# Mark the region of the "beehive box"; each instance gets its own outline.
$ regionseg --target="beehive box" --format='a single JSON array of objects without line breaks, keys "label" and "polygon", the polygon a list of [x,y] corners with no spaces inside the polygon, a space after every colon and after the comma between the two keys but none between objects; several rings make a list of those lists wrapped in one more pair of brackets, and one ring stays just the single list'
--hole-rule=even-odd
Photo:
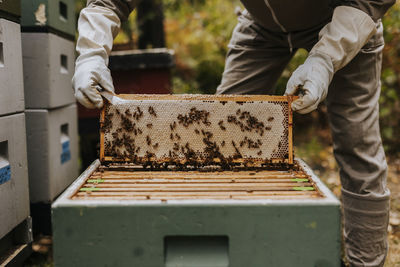
[{"label": "beehive box", "polygon": [[76,103],[62,108],[51,110],[40,109],[34,110],[26,110],[27,139],[28,147],[29,180],[30,192],[30,199],[32,203],[49,203],[71,184],[78,174],[78,151],[77,120],[77,110]]},{"label": "beehive box", "polygon": [[232,267],[253,266],[308,266],[333,267],[340,266],[340,215],[339,202],[302,161],[297,160],[299,169],[293,171],[182,172],[122,171],[101,167],[98,160],[73,183],[53,205],[53,224],[54,256],[56,266],[139,266],[144,267],[167,266],[191,266],[202,267],[228,266]]},{"label": "beehive box", "polygon": [[75,17],[75,2],[72,0],[22,0],[22,10],[21,25],[24,31],[37,32],[37,31],[54,32],[64,33],[70,37],[72,41],[75,35],[76,22]]},{"label": "beehive box", "polygon": [[27,160],[25,126],[25,117],[23,113],[0,117],[0,223],[0,239],[25,219],[29,216],[29,197]]},{"label": "beehive box", "polygon": [[187,266],[191,267],[224,266],[236,267],[249,266],[314,266],[335,267],[340,265],[340,213],[339,202],[312,172],[304,162],[293,157],[291,126],[290,97],[242,96],[142,96],[135,95],[112,99],[113,105],[107,105],[102,112],[100,161],[96,161],[52,204],[53,220],[54,256],[56,266],[137,266],[146,267],[165,266],[170,267]]},{"label": "beehive box", "polygon": [[0,116],[13,113],[24,111],[24,98],[23,75],[21,44],[21,33],[19,24],[4,19],[0,19],[0,82]]},{"label": "beehive box", "polygon": [[31,109],[49,109],[64,106],[75,102],[71,81],[74,73],[74,65],[75,55],[73,42],[62,38],[56,35],[47,33],[22,33],[22,42],[25,94],[25,107]]}]

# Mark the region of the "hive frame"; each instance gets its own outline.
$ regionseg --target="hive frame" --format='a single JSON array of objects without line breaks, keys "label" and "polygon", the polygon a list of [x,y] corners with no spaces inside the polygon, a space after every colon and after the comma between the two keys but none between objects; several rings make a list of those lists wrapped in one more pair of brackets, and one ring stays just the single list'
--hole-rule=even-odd
[{"label": "hive frame", "polygon": [[[223,102],[228,101],[242,102],[267,101],[286,102],[288,107],[288,123],[287,127],[288,131],[287,137],[288,137],[288,158],[283,160],[272,161],[269,163],[286,163],[292,166],[294,157],[293,146],[293,113],[290,107],[293,100],[297,98],[296,96],[282,96],[260,95],[156,95],[134,94],[124,94],[117,96],[124,100],[179,100],[179,101],[183,100],[208,101],[210,100]],[[105,150],[105,135],[103,131],[100,131],[100,161],[103,162],[119,162],[117,161],[129,162],[129,159],[121,160],[106,155]],[[107,103],[101,112],[100,121],[101,128],[104,125],[106,108],[111,104]],[[249,162],[249,159],[238,158],[233,160],[233,162],[238,163]],[[214,160],[218,163],[218,158]],[[258,164],[261,162],[252,162]]]}]

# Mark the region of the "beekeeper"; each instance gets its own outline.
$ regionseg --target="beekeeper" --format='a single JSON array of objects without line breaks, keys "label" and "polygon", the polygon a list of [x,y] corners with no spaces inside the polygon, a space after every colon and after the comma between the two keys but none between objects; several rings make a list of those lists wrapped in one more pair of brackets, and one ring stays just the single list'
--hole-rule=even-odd
[{"label": "beekeeper", "polygon": [[[292,103],[292,109],[303,114],[315,110],[320,102],[326,100],[333,138],[335,156],[340,168],[344,214],[344,230],[346,255],[351,266],[383,266],[387,252],[387,231],[389,207],[389,191],[386,185],[386,177],[387,167],[378,124],[381,67],[384,42],[381,18],[395,0],[354,0],[350,1],[340,0],[297,1],[289,0],[241,0],[246,9],[239,15],[238,22],[231,39],[221,84],[217,90],[217,94],[271,94],[275,83],[298,48],[304,48],[310,52],[307,59],[292,75],[287,85],[286,95],[296,94],[301,87],[301,97]],[[138,0],[88,0],[88,5],[81,12],[78,24],[79,36],[77,43],[78,58],[73,82],[76,97],[80,103],[89,108],[101,108],[104,102],[96,89],[96,85],[100,84],[104,89],[113,91],[113,85],[108,64],[108,57],[112,49],[113,39],[118,33],[120,26],[137,4]]]}]

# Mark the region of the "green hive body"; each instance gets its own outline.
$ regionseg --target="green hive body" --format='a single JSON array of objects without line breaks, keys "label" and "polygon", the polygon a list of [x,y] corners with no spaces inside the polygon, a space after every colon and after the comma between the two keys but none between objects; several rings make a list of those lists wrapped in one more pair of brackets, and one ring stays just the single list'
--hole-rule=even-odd
[{"label": "green hive body", "polygon": [[12,15],[12,16],[19,17],[20,17],[21,13],[21,2],[18,0],[2,0],[2,1],[0,4],[0,11],[2,11]]},{"label": "green hive body", "polygon": [[30,29],[35,29],[35,31],[39,28],[53,30],[69,35],[72,38],[74,38],[76,25],[75,18],[75,1],[71,0],[22,0],[22,12],[21,25],[25,30]]},{"label": "green hive body", "polygon": [[340,231],[340,211],[339,202],[319,180],[314,174],[310,176],[325,197],[296,200],[260,199],[256,200],[169,200],[165,201],[149,200],[140,201],[130,200],[100,200],[70,199],[90,175],[91,169],[96,169],[100,163],[94,163],[53,205],[54,257],[56,267],[85,266],[101,266],[176,267],[180,266],[191,267],[240,267],[247,266],[256,267],[260,266],[283,267],[340,267],[341,236]]}]

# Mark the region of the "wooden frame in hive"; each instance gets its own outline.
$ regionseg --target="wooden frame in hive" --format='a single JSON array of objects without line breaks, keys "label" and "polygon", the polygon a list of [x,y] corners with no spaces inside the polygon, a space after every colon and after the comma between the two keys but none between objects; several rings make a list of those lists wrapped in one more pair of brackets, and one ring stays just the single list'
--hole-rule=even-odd
[{"label": "wooden frame in hive", "polygon": [[100,139],[100,161],[105,162],[128,162],[142,164],[180,164],[194,165],[198,164],[209,165],[213,164],[222,165],[228,165],[243,164],[247,166],[261,166],[267,164],[293,164],[293,116],[290,106],[294,96],[244,95],[117,95],[122,101],[116,105],[106,104],[102,111],[100,121],[101,128]]}]

